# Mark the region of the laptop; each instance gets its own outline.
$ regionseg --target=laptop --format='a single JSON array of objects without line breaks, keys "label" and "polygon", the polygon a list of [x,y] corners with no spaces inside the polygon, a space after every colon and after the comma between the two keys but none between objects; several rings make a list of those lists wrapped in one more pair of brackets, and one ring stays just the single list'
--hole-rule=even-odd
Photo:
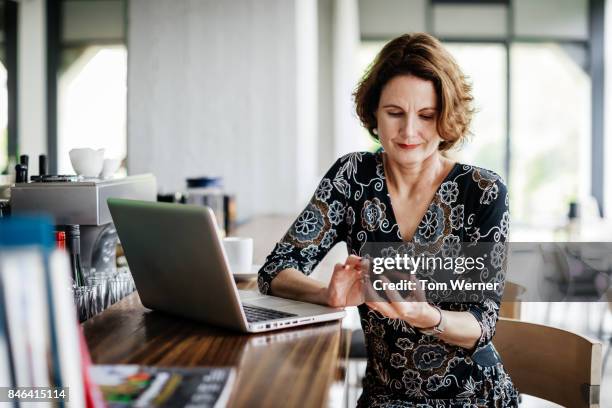
[{"label": "laptop", "polygon": [[314,323],[342,319],[345,310],[260,294],[256,291],[238,290],[234,281],[218,230],[214,214],[209,207],[109,198],[107,202],[138,292],[143,305],[148,308],[173,314],[210,324],[245,332],[260,332]]}]

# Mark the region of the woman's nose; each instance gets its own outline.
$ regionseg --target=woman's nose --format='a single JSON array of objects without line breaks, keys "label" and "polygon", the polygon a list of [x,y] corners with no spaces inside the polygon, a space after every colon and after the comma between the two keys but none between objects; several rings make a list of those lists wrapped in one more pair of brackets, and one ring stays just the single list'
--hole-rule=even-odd
[{"label": "woman's nose", "polygon": [[417,136],[418,130],[418,121],[414,116],[409,114],[405,116],[405,120],[403,122],[401,130],[401,136],[402,136],[408,139],[413,138]]}]

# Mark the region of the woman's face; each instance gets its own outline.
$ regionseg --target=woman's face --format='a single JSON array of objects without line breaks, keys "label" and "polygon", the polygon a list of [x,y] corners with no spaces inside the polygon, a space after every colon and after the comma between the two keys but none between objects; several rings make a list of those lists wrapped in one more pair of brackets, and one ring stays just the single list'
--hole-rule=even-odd
[{"label": "woman's face", "polygon": [[438,146],[441,140],[436,128],[437,116],[437,100],[433,83],[411,75],[401,75],[393,78],[386,84],[382,90],[376,115],[378,126],[378,136],[383,147],[390,159],[398,163],[407,165],[420,163],[438,151]]}]

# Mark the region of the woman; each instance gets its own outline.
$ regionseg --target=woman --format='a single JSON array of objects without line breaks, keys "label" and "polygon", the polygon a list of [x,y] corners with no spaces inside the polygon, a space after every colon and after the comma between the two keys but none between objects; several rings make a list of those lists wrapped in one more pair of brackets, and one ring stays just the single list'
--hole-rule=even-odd
[{"label": "woman", "polygon": [[[336,161],[321,181],[312,199],[268,257],[259,274],[259,289],[264,293],[338,307],[358,306],[367,346],[368,364],[359,406],[428,407],[505,407],[518,405],[517,392],[491,344],[500,303],[489,299],[477,303],[407,301],[389,303],[365,297],[361,251],[366,243],[381,242],[441,245],[448,242],[506,242],[509,218],[507,190],[502,180],[493,172],[472,166],[454,163],[442,154],[466,137],[472,113],[470,87],[454,60],[436,39],[426,34],[407,34],[392,40],[381,51],[355,92],[356,110],[363,125],[382,145],[384,152],[348,154]],[[328,287],[307,276],[333,245],[344,240],[350,254],[345,263],[336,265]]]}]

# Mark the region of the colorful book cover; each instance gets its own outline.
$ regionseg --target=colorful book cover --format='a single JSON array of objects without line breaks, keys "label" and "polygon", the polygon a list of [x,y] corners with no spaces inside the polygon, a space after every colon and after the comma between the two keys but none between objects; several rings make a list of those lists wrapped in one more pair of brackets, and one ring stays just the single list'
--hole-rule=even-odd
[{"label": "colorful book cover", "polygon": [[159,367],[132,365],[93,365],[90,369],[91,378],[100,388],[109,408],[144,407],[165,407],[214,408],[226,406],[235,378],[235,372],[234,368],[212,367],[184,368],[174,367]]}]

